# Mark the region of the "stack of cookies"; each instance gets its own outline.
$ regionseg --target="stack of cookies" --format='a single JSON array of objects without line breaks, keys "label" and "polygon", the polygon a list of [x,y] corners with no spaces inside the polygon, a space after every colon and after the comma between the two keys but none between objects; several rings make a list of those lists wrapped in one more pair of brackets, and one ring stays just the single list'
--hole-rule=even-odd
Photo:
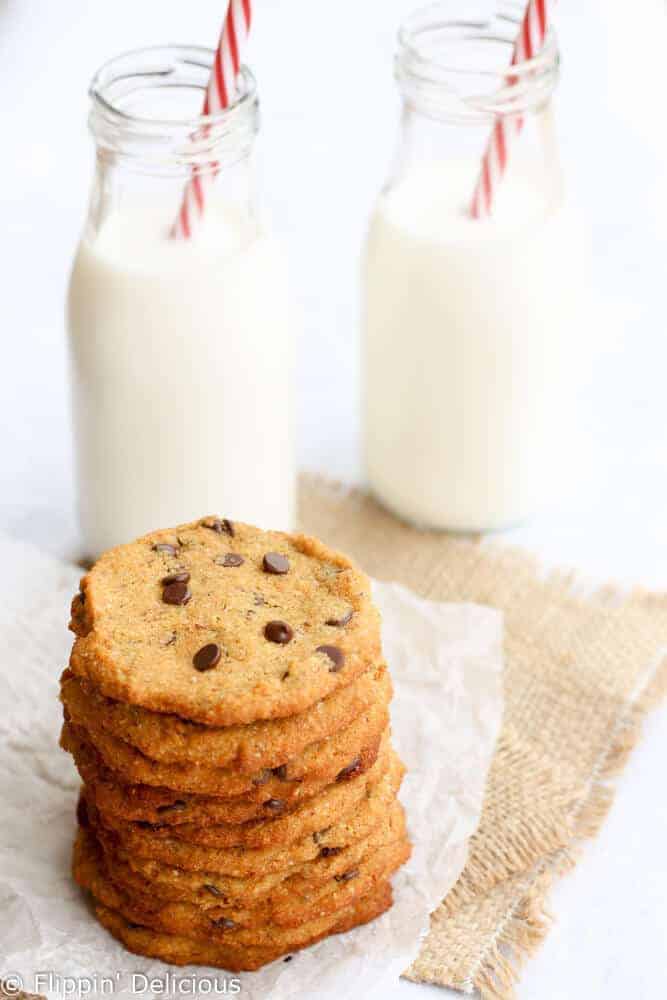
[{"label": "stack of cookies", "polygon": [[73,602],[71,627],[76,636],[70,662],[60,681],[65,720],[60,744],[73,756],[83,782],[74,855],[74,878],[93,895],[97,919],[131,951],[176,964],[201,964],[235,971],[254,969],[320,939],[371,920],[392,905],[390,877],[411,854],[402,810],[396,798],[404,770],[390,743],[388,710],[392,685],[382,657],[379,616],[371,600],[368,579],[345,558],[311,538],[267,531],[213,517],[172,530],[160,531],[106,553],[85,578]]}]

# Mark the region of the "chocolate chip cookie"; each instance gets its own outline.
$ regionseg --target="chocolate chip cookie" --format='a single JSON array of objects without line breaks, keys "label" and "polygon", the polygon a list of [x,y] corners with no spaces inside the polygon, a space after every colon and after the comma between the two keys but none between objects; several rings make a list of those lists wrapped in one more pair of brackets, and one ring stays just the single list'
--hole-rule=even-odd
[{"label": "chocolate chip cookie", "polygon": [[[221,849],[242,847],[250,850],[289,845],[316,834],[322,844],[335,826],[363,803],[373,810],[385,811],[398,792],[404,772],[404,767],[395,753],[390,751],[384,754],[369,771],[353,780],[334,783],[321,793],[303,803],[291,813],[267,820],[254,820],[244,824],[203,825],[196,823],[172,824],[129,822],[98,809],[104,826],[119,833],[124,841],[130,836],[139,837],[152,844],[161,839],[175,839],[194,844]],[[85,795],[93,807],[97,808],[91,790],[87,789]]]},{"label": "chocolate chip cookie", "polygon": [[157,836],[152,828],[146,829],[134,824],[110,826],[101,814],[92,813],[96,825],[110,830],[124,850],[136,857],[148,858],[189,871],[210,870],[241,877],[284,870],[314,859],[327,852],[332,854],[364,839],[382,824],[396,795],[396,789],[393,782],[386,780],[381,782],[347,816],[339,817],[328,827],[318,832],[317,838],[307,833],[298,840],[285,844],[272,843],[268,846],[252,849],[245,847],[224,847],[194,843],[170,835],[172,828],[167,828],[166,835]]},{"label": "chocolate chip cookie", "polygon": [[265,947],[234,946],[230,943],[188,938],[156,932],[127,921],[117,912],[101,905],[96,905],[96,914],[101,924],[130,951],[177,965],[196,964],[221,968],[234,972],[255,970],[288,952],[293,952],[312,944],[331,934],[344,932],[376,918],[391,906],[392,896],[390,884],[385,881],[372,893],[356,901],[347,908],[337,912],[334,919],[326,917],[303,925],[288,947],[284,944]]},{"label": "chocolate chip cookie", "polygon": [[381,662],[379,615],[371,601],[369,579],[346,558],[307,536],[262,531],[248,525],[210,517],[169,530],[156,532],[105,553],[82,581],[80,594],[73,602],[71,626],[77,636],[69,663],[73,673],[92,682],[101,693],[110,698],[214,726],[227,726],[299,714]]},{"label": "chocolate chip cookie", "polygon": [[260,721],[246,725],[213,727],[191,722],[178,716],[154,712],[105,697],[89,682],[75,676],[69,669],[61,677],[61,699],[70,712],[76,704],[91,723],[140,750],[147,758],[166,763],[189,763],[215,767],[233,767],[239,772],[251,774],[280,765],[304,751],[306,747],[346,728],[366,710],[377,703],[389,703],[392,694],[390,676],[384,663],[363,674],[356,680],[299,714],[280,719]]},{"label": "chocolate chip cookie", "polygon": [[302,752],[270,769],[263,769],[252,774],[241,772],[232,767],[220,768],[188,763],[167,763],[151,759],[131,745],[115,737],[99,724],[98,719],[88,713],[85,701],[72,690],[65,704],[68,725],[77,727],[81,738],[94,745],[105,763],[127,783],[139,783],[171,788],[177,791],[231,798],[235,796],[268,793],[265,797],[281,798],[286,784],[317,778],[334,780],[339,773],[378,744],[389,721],[387,701],[378,701],[365,710],[345,728],[320,741],[310,745]]},{"label": "chocolate chip cookie", "polygon": [[186,902],[166,902],[140,891],[129,889],[114,881],[107,870],[103,854],[94,836],[81,830],[74,846],[73,873],[77,882],[104,905],[119,912],[125,919],[162,933],[205,938],[259,947],[272,942],[287,929],[297,927],[309,921],[333,914],[348,906],[357,899],[372,892],[392,874],[406,859],[410,848],[404,843],[387,848],[369,864],[361,863],[357,878],[333,883],[314,892],[310,898],[295,898],[287,913],[275,907],[270,898],[253,909],[243,910],[236,908],[217,907],[205,910]]}]

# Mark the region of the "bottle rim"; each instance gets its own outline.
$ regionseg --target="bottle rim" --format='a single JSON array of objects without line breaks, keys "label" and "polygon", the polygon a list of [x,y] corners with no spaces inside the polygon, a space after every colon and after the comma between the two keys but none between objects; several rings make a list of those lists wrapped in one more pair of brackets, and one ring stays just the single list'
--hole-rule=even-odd
[{"label": "bottle rim", "polygon": [[395,59],[395,76],[401,93],[416,109],[433,117],[475,122],[537,110],[549,100],[558,82],[560,57],[557,35],[553,27],[549,27],[542,48],[532,59],[511,63],[512,53],[525,11],[525,4],[514,0],[501,0],[489,17],[488,5],[464,0],[438,0],[411,13],[401,24],[398,33],[398,49]]},{"label": "bottle rim", "polygon": [[215,56],[214,50],[201,46],[177,45],[158,45],[128,51],[114,57],[103,64],[93,76],[88,91],[91,102],[89,126],[99,148],[123,156],[155,160],[177,158],[180,163],[197,164],[218,156],[248,148],[258,128],[258,102],[256,81],[251,71],[243,65],[239,71],[237,99],[228,107],[212,113],[165,114],[162,110],[152,113],[145,110],[150,98],[161,97],[170,89],[190,99],[194,91],[197,97],[196,107],[202,106]]}]

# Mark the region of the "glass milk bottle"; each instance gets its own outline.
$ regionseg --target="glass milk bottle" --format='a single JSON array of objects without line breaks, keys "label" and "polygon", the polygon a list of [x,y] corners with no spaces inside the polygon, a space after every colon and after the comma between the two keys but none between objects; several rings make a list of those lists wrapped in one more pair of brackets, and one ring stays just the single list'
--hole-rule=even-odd
[{"label": "glass milk bottle", "polygon": [[[369,224],[364,267],[365,439],[368,481],[376,496],[397,514],[421,526],[462,531],[494,530],[522,521],[544,501],[563,441],[558,435],[576,340],[582,333],[578,290],[580,241],[565,209],[551,106],[560,57],[552,30],[541,52],[530,62],[517,64],[507,73],[525,4],[508,4],[490,21],[485,15],[489,5],[467,0],[433,3],[408,19],[399,32],[396,78],[403,102],[398,152]],[[471,206],[485,150],[495,123],[502,120],[508,133],[523,124],[510,146],[506,174],[496,189],[491,218],[473,219]]]},{"label": "glass milk bottle", "polygon": [[[81,525],[86,556],[95,557],[104,549],[148,531],[214,513],[282,530],[292,526],[295,480],[292,432],[292,312],[283,250],[259,219],[253,183],[252,157],[258,126],[258,102],[253,75],[243,69],[238,101],[230,108],[204,119],[199,115],[214,53],[201,48],[165,47],[125,54],[104,66],[92,81],[90,126],[96,145],[96,165],[88,217],[72,271],[67,307],[71,357]],[[188,181],[196,170],[206,193],[203,216],[188,240],[170,234]]]}]

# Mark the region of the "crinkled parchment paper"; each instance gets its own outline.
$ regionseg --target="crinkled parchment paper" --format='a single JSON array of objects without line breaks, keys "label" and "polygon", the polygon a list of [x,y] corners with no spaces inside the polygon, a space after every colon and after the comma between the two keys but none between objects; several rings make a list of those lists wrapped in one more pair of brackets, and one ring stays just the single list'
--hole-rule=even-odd
[{"label": "crinkled parchment paper", "polygon": [[[240,975],[240,995],[246,1000],[306,997],[328,1000],[377,995],[410,964],[428,927],[428,916],[456,880],[465,862],[468,840],[478,824],[485,782],[500,725],[502,708],[502,620],[495,610],[469,605],[442,605],[422,600],[399,585],[375,584],[374,593],[384,618],[384,647],[394,680],[393,727],[395,743],[409,769],[401,793],[414,846],[412,861],[394,878],[395,906],[375,923],[328,940],[258,972]],[[71,639],[66,627],[70,599],[78,583],[79,570],[16,542],[0,541],[0,556],[5,584],[0,610],[0,973],[10,987],[21,978],[26,990],[57,997],[69,987],[63,977],[92,977],[81,984],[81,993],[107,996],[112,982],[116,996],[221,995],[225,980],[230,994],[232,976],[218,970],[172,967],[127,953],[94,920],[85,899],[69,878],[69,865],[78,781],[72,761],[57,747],[61,712],[57,697],[58,677],[67,660]],[[159,980],[153,989],[145,987],[152,976]]]}]

